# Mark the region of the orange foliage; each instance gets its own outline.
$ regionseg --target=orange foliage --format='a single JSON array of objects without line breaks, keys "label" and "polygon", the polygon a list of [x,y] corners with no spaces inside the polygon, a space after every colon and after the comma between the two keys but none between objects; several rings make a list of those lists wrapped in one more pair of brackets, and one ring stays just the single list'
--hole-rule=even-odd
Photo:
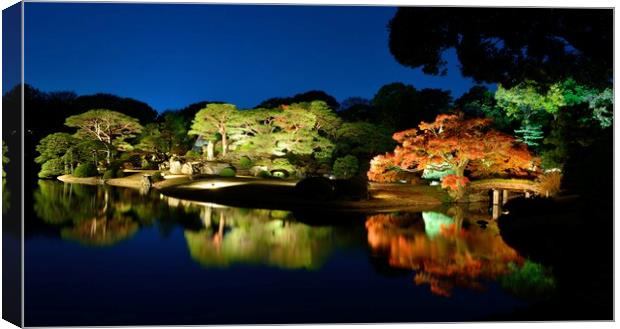
[{"label": "orange foliage", "polygon": [[421,171],[430,165],[447,165],[462,177],[464,170],[470,170],[474,176],[485,176],[502,175],[519,176],[526,175],[537,168],[538,160],[531,155],[525,144],[517,142],[514,137],[488,128],[492,120],[479,118],[464,120],[460,115],[449,115],[443,114],[437,116],[435,121],[430,123],[423,122],[419,124],[418,129],[411,129],[395,133],[393,137],[399,144],[392,153],[376,157],[372,160],[368,176],[371,181],[390,181],[393,176],[389,172],[396,168],[408,171]]},{"label": "orange foliage", "polygon": [[431,292],[438,295],[449,297],[454,286],[477,290],[484,289],[480,282],[496,278],[509,272],[508,263],[522,264],[524,260],[516,251],[504,243],[495,222],[489,220],[489,226],[484,230],[474,225],[465,230],[455,223],[441,227],[440,234],[430,238],[426,233],[421,218],[413,217],[409,214],[379,214],[369,216],[366,222],[367,235],[368,243],[373,250],[387,251],[390,266],[409,269],[416,271],[414,281],[418,285],[429,284]]}]

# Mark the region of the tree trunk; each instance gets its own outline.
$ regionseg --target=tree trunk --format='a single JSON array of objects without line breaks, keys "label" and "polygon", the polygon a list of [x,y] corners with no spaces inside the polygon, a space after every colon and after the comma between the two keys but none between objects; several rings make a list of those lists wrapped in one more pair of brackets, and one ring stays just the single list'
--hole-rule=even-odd
[{"label": "tree trunk", "polygon": [[221,129],[220,131],[222,142],[222,153],[223,157],[226,157],[227,151],[227,140],[226,131],[225,129]]},{"label": "tree trunk", "polygon": [[207,160],[209,161],[213,161],[214,159],[214,145],[213,141],[209,140],[207,146]]}]

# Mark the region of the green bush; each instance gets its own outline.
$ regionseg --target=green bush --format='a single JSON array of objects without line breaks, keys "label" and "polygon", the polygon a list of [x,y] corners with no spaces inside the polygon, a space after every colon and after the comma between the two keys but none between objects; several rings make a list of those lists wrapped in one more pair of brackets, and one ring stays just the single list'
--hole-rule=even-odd
[{"label": "green bush", "polygon": [[265,172],[264,170],[259,172],[258,176],[262,178],[270,178],[272,177],[270,172],[266,171]]},{"label": "green bush", "polygon": [[103,179],[111,179],[116,177],[116,172],[112,169],[108,169],[104,172],[103,177]]},{"label": "green bush", "polygon": [[115,171],[115,177],[117,178],[121,178],[125,176],[125,174],[123,170],[123,168],[120,168]]},{"label": "green bush", "polygon": [[83,163],[77,166],[77,167],[74,172],[74,176],[77,177],[90,177],[97,176],[98,172],[96,167],[93,163],[89,162],[85,163]]},{"label": "green bush", "polygon": [[236,173],[234,169],[230,167],[229,167],[222,169],[219,174],[219,176],[224,177],[235,177],[236,175]]},{"label": "green bush", "polygon": [[123,153],[120,158],[121,162],[120,160],[119,166],[119,168],[121,164],[126,163],[130,164],[132,168],[140,168],[142,164],[142,159],[140,155],[138,154],[131,154]]},{"label": "green bush", "polygon": [[242,169],[247,169],[251,168],[253,164],[252,160],[248,157],[246,156],[244,156],[240,158],[239,163],[239,167]]},{"label": "green bush", "polygon": [[540,264],[526,260],[524,264],[520,267],[513,263],[509,263],[508,266],[511,273],[501,278],[501,285],[510,292],[522,298],[545,298],[549,296],[555,291],[556,285],[556,281],[552,274],[552,270]]},{"label": "green bush", "polygon": [[354,176],[358,173],[359,167],[359,161],[355,156],[351,155],[346,155],[348,156],[337,158],[335,161],[333,167],[333,172],[336,177],[341,178],[349,178]]},{"label": "green bush", "polygon": [[294,173],[296,172],[296,168],[288,159],[284,158],[278,158],[273,160],[271,169],[274,170],[284,170],[288,172],[289,173]]},{"label": "green bush", "polygon": [[38,178],[49,178],[59,176],[65,174],[64,170],[65,170],[64,162],[61,158],[51,159],[42,164],[41,170],[38,174]]},{"label": "green bush", "polygon": [[156,182],[160,181],[164,179],[162,174],[160,173],[162,172],[156,172],[151,176],[151,180],[152,182]]},{"label": "green bush", "polygon": [[190,150],[186,152],[185,156],[188,157],[193,158],[197,158],[201,156],[201,154],[199,152],[191,150]]}]

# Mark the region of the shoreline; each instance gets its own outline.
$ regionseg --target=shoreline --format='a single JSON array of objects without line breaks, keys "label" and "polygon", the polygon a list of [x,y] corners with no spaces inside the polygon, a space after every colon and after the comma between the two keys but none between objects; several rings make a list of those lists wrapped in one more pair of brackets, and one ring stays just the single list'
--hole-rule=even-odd
[{"label": "shoreline", "polygon": [[[312,199],[298,195],[295,189],[296,180],[265,179],[252,177],[224,177],[208,175],[194,176],[178,175],[171,178],[152,183],[151,188],[166,196],[193,202],[210,202],[232,207],[251,208],[267,208],[291,210],[330,211],[360,211],[383,212],[403,210],[418,211],[434,210],[452,204],[446,191],[436,186],[389,183],[369,183],[369,199],[355,200],[322,200]],[[104,179],[97,177],[80,178],[69,175],[59,176],[57,179],[66,183],[93,185],[107,185],[142,190],[142,178],[144,174],[154,174],[156,170],[138,172],[122,178]],[[469,204],[481,202],[488,202],[488,197],[480,193],[472,193],[467,201],[459,204]]]}]

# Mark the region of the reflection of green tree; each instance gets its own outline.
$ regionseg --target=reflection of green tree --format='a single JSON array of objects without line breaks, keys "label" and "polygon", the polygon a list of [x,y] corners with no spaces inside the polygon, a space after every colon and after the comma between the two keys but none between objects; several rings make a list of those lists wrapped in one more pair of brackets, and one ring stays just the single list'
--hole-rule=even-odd
[{"label": "reflection of green tree", "polygon": [[556,282],[549,269],[539,264],[526,260],[522,266],[519,266],[513,263],[509,263],[510,274],[505,276],[501,279],[501,286],[518,297],[529,299],[534,298],[548,297],[555,290]]},{"label": "reflection of green tree", "polygon": [[206,206],[203,212],[203,221],[206,228],[197,232],[186,230],[185,234],[191,257],[205,267],[226,267],[234,263],[249,264],[261,264],[283,268],[292,269],[298,268],[315,269],[320,267],[330,251],[334,246],[333,231],[328,227],[318,228],[299,223],[286,220],[282,211],[226,209],[213,209]]},{"label": "reflection of green tree", "polygon": [[74,184],[64,184],[56,182],[43,180],[38,180],[38,188],[34,193],[34,209],[37,216],[46,222],[53,224],[61,224],[67,222],[78,222],[82,220],[95,217],[98,212],[103,208],[102,199],[98,197],[99,194],[97,188],[93,187]]},{"label": "reflection of green tree", "polygon": [[10,207],[10,192],[6,187],[6,179],[2,179],[2,214],[3,214],[7,213]]},{"label": "reflection of green tree", "polygon": [[110,246],[116,244],[121,241],[129,238],[137,232],[139,225],[130,218],[126,217],[108,219],[105,218],[86,220],[80,222],[70,227],[61,229],[61,238],[76,241],[82,244],[90,246]]}]

